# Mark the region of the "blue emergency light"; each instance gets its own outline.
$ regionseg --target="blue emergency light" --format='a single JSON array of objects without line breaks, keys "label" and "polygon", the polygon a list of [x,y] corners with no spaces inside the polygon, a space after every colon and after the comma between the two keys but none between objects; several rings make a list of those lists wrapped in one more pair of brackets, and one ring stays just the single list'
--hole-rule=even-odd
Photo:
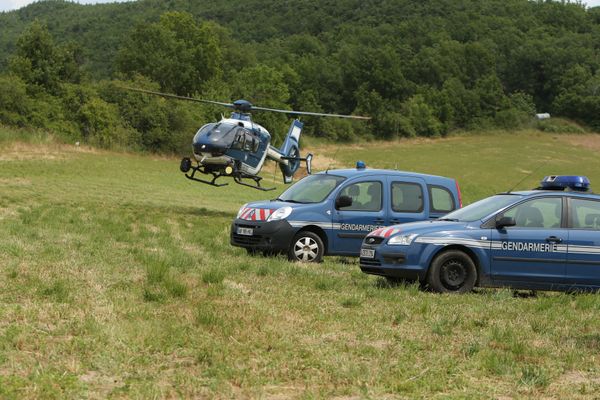
[{"label": "blue emergency light", "polygon": [[358,160],[360,161],[357,161],[356,165],[356,169],[365,169],[366,167],[366,166],[365,162]]},{"label": "blue emergency light", "polygon": [[589,190],[590,182],[588,178],[584,176],[547,176],[541,181],[541,185],[540,189],[545,190],[562,190],[569,189],[575,191],[580,191],[584,192]]}]

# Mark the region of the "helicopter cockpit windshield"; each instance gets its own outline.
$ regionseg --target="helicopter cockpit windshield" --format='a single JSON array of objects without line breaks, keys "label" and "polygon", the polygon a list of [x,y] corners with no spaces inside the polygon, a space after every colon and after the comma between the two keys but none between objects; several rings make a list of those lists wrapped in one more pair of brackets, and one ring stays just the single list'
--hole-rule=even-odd
[{"label": "helicopter cockpit windshield", "polygon": [[209,133],[206,135],[210,137],[212,142],[230,143],[234,140],[234,136],[236,131],[237,125],[225,123],[217,123],[211,128]]}]

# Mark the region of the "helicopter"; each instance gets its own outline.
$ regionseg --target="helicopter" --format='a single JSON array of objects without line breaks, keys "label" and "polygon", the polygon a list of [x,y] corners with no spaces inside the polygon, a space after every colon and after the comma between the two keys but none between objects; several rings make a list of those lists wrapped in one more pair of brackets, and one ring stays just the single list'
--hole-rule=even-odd
[{"label": "helicopter", "polygon": [[[298,118],[294,119],[280,148],[271,145],[271,134],[263,127],[251,120],[251,111],[266,111],[298,116],[304,115],[369,120],[370,117],[286,110],[254,106],[249,101],[239,100],[229,103],[177,95],[136,88],[124,87],[124,89],[163,97],[223,106],[233,110],[229,118],[222,117],[220,121],[205,124],[197,131],[192,140],[193,158],[185,157],[180,161],[180,169],[188,179],[217,187],[225,186],[229,183],[217,183],[217,178],[230,177],[238,184],[265,191],[276,189],[263,187],[260,182],[263,177],[257,176],[267,158],[278,163],[285,183],[291,183],[302,162],[306,162],[307,174],[311,173],[312,153],[301,158],[299,148],[299,139],[304,125]],[[197,177],[197,173],[211,175],[213,179],[208,180]],[[253,183],[247,183],[243,179],[250,179]]]}]

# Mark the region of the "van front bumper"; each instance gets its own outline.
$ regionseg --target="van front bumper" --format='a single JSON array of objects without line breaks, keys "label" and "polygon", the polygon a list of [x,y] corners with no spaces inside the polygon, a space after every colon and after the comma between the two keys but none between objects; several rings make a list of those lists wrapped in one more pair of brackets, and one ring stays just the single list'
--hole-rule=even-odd
[{"label": "van front bumper", "polygon": [[292,227],[286,220],[272,221],[268,222],[264,221],[252,221],[237,219],[231,225],[230,241],[231,245],[245,248],[253,250],[280,252],[287,252],[290,246],[292,240],[298,229]]}]

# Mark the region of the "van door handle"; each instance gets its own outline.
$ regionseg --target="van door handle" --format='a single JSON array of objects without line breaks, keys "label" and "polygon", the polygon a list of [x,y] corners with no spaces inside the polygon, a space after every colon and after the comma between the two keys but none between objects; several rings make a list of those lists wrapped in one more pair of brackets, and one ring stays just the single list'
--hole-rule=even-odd
[{"label": "van door handle", "polygon": [[382,224],[386,221],[384,219],[380,218],[376,218],[375,221],[376,224]]},{"label": "van door handle", "polygon": [[397,224],[401,223],[400,219],[394,218],[395,219],[391,219],[391,223],[393,224]]},{"label": "van door handle", "polygon": [[551,236],[547,238],[546,237],[546,241],[550,243],[561,243],[563,239],[556,236]]}]

